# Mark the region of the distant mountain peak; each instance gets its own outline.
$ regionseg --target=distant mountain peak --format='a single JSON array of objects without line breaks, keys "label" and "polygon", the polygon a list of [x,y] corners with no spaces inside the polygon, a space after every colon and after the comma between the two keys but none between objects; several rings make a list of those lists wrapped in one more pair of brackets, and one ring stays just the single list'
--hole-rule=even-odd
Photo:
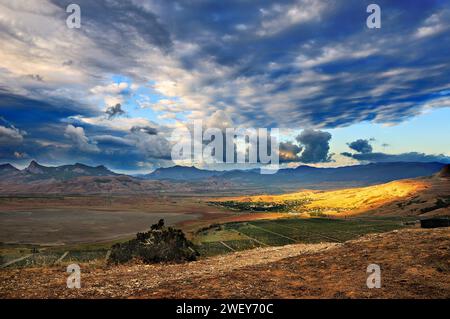
[{"label": "distant mountain peak", "polygon": [[45,171],[43,171],[46,167],[41,165],[34,160],[32,160],[29,165],[25,170],[26,171],[33,174],[41,174]]},{"label": "distant mountain peak", "polygon": [[38,164],[35,160],[32,160],[29,165],[28,167],[37,167],[42,165]]},{"label": "distant mountain peak", "polygon": [[119,175],[107,169],[104,165],[95,166],[90,166],[80,163],[51,167],[41,165],[34,160],[32,160],[26,169],[23,170],[26,176],[30,177],[34,179],[48,179],[65,180],[70,179],[75,177],[86,176],[112,176]]},{"label": "distant mountain peak", "polygon": [[9,171],[16,172],[20,170],[18,169],[9,163],[4,163],[6,164],[0,164],[0,171],[4,171],[2,172]]}]

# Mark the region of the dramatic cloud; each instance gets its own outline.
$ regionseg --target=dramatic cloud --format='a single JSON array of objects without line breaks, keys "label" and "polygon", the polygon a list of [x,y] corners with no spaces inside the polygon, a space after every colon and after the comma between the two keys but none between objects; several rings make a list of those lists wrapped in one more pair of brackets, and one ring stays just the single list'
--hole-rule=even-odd
[{"label": "dramatic cloud", "polygon": [[19,152],[15,151],[14,153],[14,157],[18,159],[23,159],[28,158],[28,154],[21,152]]},{"label": "dramatic cloud", "polygon": [[93,144],[91,144],[89,140],[86,136],[83,128],[81,127],[76,127],[72,125],[68,125],[65,131],[64,136],[69,139],[73,142],[75,147],[82,151],[89,152],[98,152],[99,150],[97,146]]},{"label": "dramatic cloud", "polygon": [[431,155],[417,152],[413,152],[398,154],[374,153],[351,154],[346,152],[342,153],[342,155],[364,162],[433,162],[450,163],[450,157],[442,154],[438,155]]},{"label": "dramatic cloud", "polygon": [[358,140],[352,142],[348,144],[349,148],[350,148],[354,150],[359,153],[371,153],[373,149],[369,142],[369,140],[362,139],[358,139]]},{"label": "dramatic cloud", "polygon": [[[450,106],[450,63],[448,56],[450,37],[450,5],[444,1],[423,1],[417,6],[405,1],[378,1],[383,13],[382,30],[370,30],[365,27],[367,4],[358,0],[338,1],[304,0],[258,1],[192,1],[78,0],[82,14],[81,29],[69,29],[65,24],[67,0],[43,0],[38,2],[0,1],[0,62],[0,115],[11,121],[16,129],[2,124],[1,134],[23,144],[21,149],[3,149],[1,153],[10,156],[16,151],[53,162],[75,159],[133,169],[140,163],[162,163],[148,156],[167,157],[166,144],[160,135],[191,120],[204,119],[206,126],[223,127],[311,128],[318,129],[344,127],[363,122],[369,123],[397,124],[431,110]],[[315,139],[305,135],[300,145],[282,145],[286,156],[309,163],[330,161],[328,132]],[[68,134],[78,147],[77,152],[70,153],[66,140],[61,135],[69,123],[74,127]],[[147,126],[156,121],[157,131],[131,128]],[[373,153],[369,149],[356,146],[360,156]],[[27,131],[27,139],[18,136]],[[84,129],[83,137],[77,127]]]},{"label": "dramatic cloud", "polygon": [[119,116],[125,114],[125,111],[122,110],[121,103],[120,105],[119,103],[114,106],[108,107],[105,111],[109,119],[114,118],[112,117]]},{"label": "dramatic cloud", "polygon": [[97,94],[118,94],[122,93],[128,89],[129,87],[128,83],[124,82],[119,82],[121,83],[112,83],[108,85],[101,85],[97,86],[92,89],[91,90],[92,93]]},{"label": "dramatic cloud", "polygon": [[107,146],[111,148],[112,147],[125,147],[132,146],[134,143],[129,139],[121,137],[110,135],[100,135],[98,136],[93,136],[92,139],[98,145]]},{"label": "dramatic cloud", "polygon": [[0,145],[7,144],[17,144],[22,142],[23,140],[23,136],[21,132],[17,129],[13,127],[10,127],[0,126]]},{"label": "dramatic cloud", "polygon": [[299,146],[289,141],[290,142],[280,142],[279,145],[279,154],[280,162],[300,162],[301,160],[299,154],[302,150],[302,147]]},{"label": "dramatic cloud", "polygon": [[[428,154],[417,152],[412,152],[397,154],[388,154],[381,152],[373,152],[372,153],[373,149],[369,142],[375,140],[373,139],[367,140],[363,139],[359,139],[355,141],[348,144],[348,147],[359,153],[353,154],[349,152],[345,152],[341,153],[341,155],[357,160],[361,162],[433,162],[450,163],[450,157],[443,154]],[[382,143],[381,146],[383,147],[387,147],[390,145],[386,143]]]},{"label": "dramatic cloud", "polygon": [[318,130],[306,129],[298,136],[296,138],[297,141],[304,146],[304,150],[299,158],[300,162],[307,163],[316,163],[327,162],[331,161],[331,157],[328,153],[330,148],[329,143],[332,137],[330,133]]},{"label": "dramatic cloud", "polygon": [[4,118],[0,116],[0,145],[4,146],[7,145],[13,145],[22,143],[23,139],[23,137],[27,133],[18,129]]},{"label": "dramatic cloud", "polygon": [[150,135],[144,132],[141,132],[136,134],[131,135],[130,137],[134,142],[139,151],[149,160],[154,159],[160,159],[170,161],[171,159],[171,152],[172,146],[167,139],[161,136],[155,135]]},{"label": "dramatic cloud", "polygon": [[42,82],[43,80],[43,78],[38,74],[33,74],[29,75],[30,78],[34,80]]},{"label": "dramatic cloud", "polygon": [[156,128],[148,126],[133,126],[130,131],[134,133],[138,132],[145,133],[149,135],[156,135],[158,134],[158,130]]},{"label": "dramatic cloud", "polygon": [[227,128],[234,128],[235,124],[232,119],[230,115],[225,112],[221,110],[217,110],[210,116],[206,118],[205,124],[205,128],[218,128],[224,131]]}]

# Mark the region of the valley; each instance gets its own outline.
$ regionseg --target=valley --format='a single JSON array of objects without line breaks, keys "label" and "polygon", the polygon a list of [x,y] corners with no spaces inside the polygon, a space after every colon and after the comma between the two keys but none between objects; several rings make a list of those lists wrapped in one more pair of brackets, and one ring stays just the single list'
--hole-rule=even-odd
[{"label": "valley", "polygon": [[[150,193],[140,194],[63,194],[65,193],[0,195],[0,262],[2,266],[0,276],[14,276],[5,280],[0,295],[12,296],[8,285],[23,285],[20,281],[33,276],[35,270],[43,271],[49,279],[47,289],[57,284],[57,271],[72,263],[77,263],[88,273],[87,290],[75,297],[139,297],[181,296],[202,297],[204,292],[184,287],[188,280],[178,266],[140,265],[133,262],[129,265],[113,266],[107,263],[112,244],[128,241],[138,232],[146,231],[162,217],[168,225],[181,229],[192,242],[199,255],[197,262],[189,263],[198,274],[196,281],[203,282],[208,277],[222,286],[222,276],[230,276],[230,284],[234,283],[237,269],[265,267],[279,267],[271,262],[284,262],[295,256],[317,254],[327,258],[343,247],[362,241],[371,246],[373,239],[390,242],[396,236],[418,236],[415,240],[422,241],[430,234],[439,234],[442,241],[448,234],[448,229],[427,231],[420,229],[420,219],[432,216],[449,216],[450,192],[448,175],[441,172],[428,177],[400,180],[369,186],[326,190],[298,190],[292,193],[276,194],[241,192],[242,196],[214,191],[193,195],[188,192],[175,195]],[[181,272],[175,281],[161,274],[153,275],[152,284],[143,279],[140,274],[159,267]],[[142,288],[119,291],[113,287],[121,287],[121,277],[126,268],[133,273],[131,278]],[[114,284],[98,290],[105,283],[96,283],[103,272],[114,277]],[[233,296],[260,296],[258,292],[237,289]],[[222,288],[205,283],[211,294],[226,295]],[[448,290],[434,287],[430,293],[434,296],[448,295]],[[448,266],[444,264],[430,264],[431,268],[448,272]],[[91,179],[100,177],[76,177],[60,183],[68,184],[79,178]],[[275,273],[277,280],[284,282],[286,273]],[[49,291],[44,289],[33,294],[49,297]],[[179,285],[185,290],[182,295],[171,288]],[[330,291],[350,297],[354,295],[334,290],[329,286]],[[302,296],[315,295],[310,286]],[[280,290],[281,296],[290,296],[288,290]],[[29,296],[27,288],[22,287],[23,296]],[[230,267],[223,266],[226,259],[231,263]],[[72,297],[70,293],[64,292],[64,297]],[[392,261],[394,254],[386,256]],[[430,241],[425,244],[430,250]],[[156,289],[154,294],[147,289]],[[358,258],[355,251],[352,258]]]}]

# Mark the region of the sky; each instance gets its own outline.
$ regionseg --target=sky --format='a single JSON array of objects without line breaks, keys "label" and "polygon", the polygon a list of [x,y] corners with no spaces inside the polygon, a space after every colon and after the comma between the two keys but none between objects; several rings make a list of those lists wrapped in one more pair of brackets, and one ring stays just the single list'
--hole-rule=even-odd
[{"label": "sky", "polygon": [[[283,165],[339,166],[391,161],[450,162],[450,120],[450,2],[439,0],[418,1],[304,0],[280,1],[192,1],[82,0],[61,1],[57,0],[0,1],[0,162],[25,167],[32,159],[47,165],[82,163],[90,165],[104,165],[118,172],[141,173],[173,165],[171,150],[175,142],[172,131],[200,119],[205,127],[280,128],[280,154]],[[78,4],[81,10],[81,28],[68,28],[66,21],[70,14],[65,11],[70,2]],[[367,28],[367,6],[375,2],[381,9],[381,28]]]}]

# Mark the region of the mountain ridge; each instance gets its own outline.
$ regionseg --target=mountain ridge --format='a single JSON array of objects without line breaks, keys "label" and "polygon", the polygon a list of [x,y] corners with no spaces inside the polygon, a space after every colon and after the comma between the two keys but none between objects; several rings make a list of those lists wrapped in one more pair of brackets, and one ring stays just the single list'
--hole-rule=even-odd
[{"label": "mountain ridge", "polygon": [[9,163],[1,164],[0,167],[0,176],[5,180],[11,179],[24,180],[44,180],[48,179],[63,180],[67,180],[78,177],[89,176],[117,176],[121,175],[111,171],[103,165],[95,166],[91,166],[79,163],[56,166],[43,166],[33,159],[28,166],[21,170]]},{"label": "mountain ridge", "polygon": [[177,181],[184,180],[194,180],[206,178],[213,178],[221,180],[236,180],[241,182],[256,183],[265,183],[269,182],[278,184],[282,183],[299,182],[317,183],[335,181],[363,181],[372,183],[379,182],[386,182],[399,179],[412,178],[423,176],[430,176],[440,171],[446,164],[435,162],[424,163],[418,162],[390,162],[386,163],[373,163],[362,165],[347,166],[332,168],[321,168],[304,165],[293,168],[280,169],[277,173],[267,175],[259,174],[258,170],[239,170],[217,171],[202,170],[194,167],[189,167],[177,166],[166,168],[160,168],[149,174],[140,177],[152,180],[173,180]]},{"label": "mountain ridge", "polygon": [[300,189],[312,189],[320,190],[368,186],[397,180],[414,178],[438,174],[447,165],[440,163],[427,163],[399,162],[358,165],[334,168],[319,168],[304,165],[296,168],[281,169],[275,175],[261,175],[258,169],[218,171],[203,170],[195,167],[174,166],[169,168],[161,168],[147,175],[135,177],[111,171],[103,165],[93,166],[78,163],[53,167],[45,166],[33,161],[26,168],[19,170],[10,164],[0,164],[0,193],[40,193],[44,192],[55,193],[87,193],[134,193],[157,192],[184,193],[204,193],[216,191],[247,194],[262,193],[278,193],[291,192]]}]

